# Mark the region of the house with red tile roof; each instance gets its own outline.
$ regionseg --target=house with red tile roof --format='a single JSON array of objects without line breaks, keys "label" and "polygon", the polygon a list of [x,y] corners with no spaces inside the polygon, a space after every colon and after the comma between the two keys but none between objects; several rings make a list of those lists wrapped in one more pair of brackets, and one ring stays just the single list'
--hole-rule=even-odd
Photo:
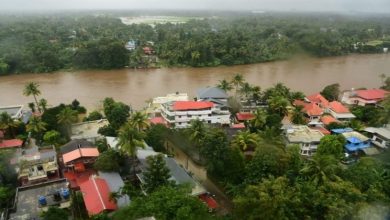
[{"label": "house with red tile roof", "polygon": [[5,138],[4,133],[3,131],[0,131],[0,149],[18,148],[22,147],[23,143],[23,141],[19,139],[10,139],[6,140],[5,141],[4,136]]},{"label": "house with red tile roof", "polygon": [[89,142],[83,139],[77,139],[73,140],[61,147],[61,156],[59,159],[63,166],[69,170],[74,171],[81,172],[85,171],[88,167],[93,165],[99,155],[98,149]]},{"label": "house with red tile roof", "polygon": [[334,116],[329,115],[325,115],[321,117],[321,121],[324,125],[328,125],[332,123],[336,123],[340,122],[333,117]]},{"label": "house with red tile roof", "polygon": [[189,126],[191,120],[197,119],[205,122],[211,124],[230,124],[230,113],[222,110],[216,105],[212,102],[208,101],[176,101],[162,104],[161,115],[170,127],[171,126],[178,128],[185,128]]},{"label": "house with red tile roof", "polygon": [[319,107],[316,103],[308,102],[300,100],[295,100],[293,103],[294,106],[303,106],[302,111],[305,115],[309,122],[309,124],[315,124],[319,122],[320,118],[324,112],[322,108]]},{"label": "house with red tile roof", "polygon": [[306,97],[306,98],[309,102],[317,104],[320,108],[324,108],[328,107],[329,103],[330,102],[319,93],[317,93],[312,95]]},{"label": "house with red tile roof", "polygon": [[108,185],[105,179],[92,175],[88,180],[80,184],[80,190],[82,194],[87,211],[90,216],[98,214],[104,211],[113,211],[118,208],[115,202],[110,199],[110,190]]},{"label": "house with red tile roof", "polygon": [[353,105],[358,105],[362,106],[369,105],[375,105],[384,100],[385,98],[389,93],[390,92],[382,89],[368,89],[356,90],[352,89],[348,91],[343,92],[342,99],[341,101],[346,104]]},{"label": "house with red tile roof", "polygon": [[347,121],[357,117],[356,116],[352,114],[347,107],[346,107],[341,103],[337,101],[333,101],[329,103],[327,110],[336,120],[343,121]]},{"label": "house with red tile roof", "polygon": [[236,113],[236,118],[238,122],[243,122],[252,120],[256,117],[255,116],[253,113],[247,112],[238,112],[240,113]]}]

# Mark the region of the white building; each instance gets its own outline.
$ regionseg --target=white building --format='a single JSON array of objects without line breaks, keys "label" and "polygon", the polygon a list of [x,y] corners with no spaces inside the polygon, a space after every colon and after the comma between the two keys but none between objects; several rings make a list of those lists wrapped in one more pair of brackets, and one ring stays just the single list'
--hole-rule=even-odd
[{"label": "white building", "polygon": [[192,101],[178,101],[166,103],[162,105],[161,114],[163,118],[167,121],[169,125],[178,128],[185,128],[189,126],[191,120],[199,119],[200,120],[210,124],[230,124],[230,112],[227,110],[223,110],[216,105],[212,102],[206,101],[198,101],[200,102]]},{"label": "white building", "polygon": [[386,149],[390,147],[390,128],[388,127],[382,127],[378,128],[372,127],[368,127],[363,130],[369,133],[371,133],[372,137],[371,139],[373,144],[383,149]]},{"label": "white building", "polygon": [[175,93],[168,94],[165,96],[157,97],[153,98],[152,102],[149,106],[148,112],[151,113],[157,113],[161,112],[161,105],[169,102],[180,101],[188,101],[189,99],[189,97],[187,93],[181,93],[177,92]]},{"label": "white building", "polygon": [[346,107],[339,102],[337,101],[333,101],[331,102],[330,102],[328,107],[327,110],[334,118],[340,121],[348,121],[352,119],[356,118],[355,115],[352,114],[347,107]]},{"label": "white building", "polygon": [[304,156],[311,156],[317,151],[317,147],[320,142],[321,138],[324,136],[321,132],[317,130],[311,129],[307,126],[303,125],[293,125],[286,129],[286,131],[285,136],[288,144],[298,144],[300,147],[300,154]]}]

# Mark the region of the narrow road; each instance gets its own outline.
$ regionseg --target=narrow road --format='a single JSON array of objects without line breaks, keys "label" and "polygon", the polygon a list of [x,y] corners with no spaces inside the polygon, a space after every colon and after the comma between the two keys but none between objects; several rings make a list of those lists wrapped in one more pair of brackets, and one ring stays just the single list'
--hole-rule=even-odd
[{"label": "narrow road", "polygon": [[217,187],[208,177],[205,168],[196,164],[180,149],[171,144],[170,146],[174,147],[174,157],[177,162],[189,173],[193,175],[193,177],[203,185],[207,191],[214,195],[216,200],[220,207],[217,209],[217,213],[223,215],[231,212],[234,204],[230,200],[224,193],[224,192]]}]

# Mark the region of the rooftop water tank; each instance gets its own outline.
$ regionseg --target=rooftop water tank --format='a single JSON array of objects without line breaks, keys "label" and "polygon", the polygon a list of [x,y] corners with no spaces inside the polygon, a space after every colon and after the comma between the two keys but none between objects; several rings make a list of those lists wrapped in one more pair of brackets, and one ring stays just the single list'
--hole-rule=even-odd
[{"label": "rooftop water tank", "polygon": [[65,199],[69,199],[70,195],[69,189],[63,188],[61,191],[62,197]]},{"label": "rooftop water tank", "polygon": [[45,196],[39,196],[39,197],[38,201],[41,206],[43,206],[47,205],[47,201]]}]

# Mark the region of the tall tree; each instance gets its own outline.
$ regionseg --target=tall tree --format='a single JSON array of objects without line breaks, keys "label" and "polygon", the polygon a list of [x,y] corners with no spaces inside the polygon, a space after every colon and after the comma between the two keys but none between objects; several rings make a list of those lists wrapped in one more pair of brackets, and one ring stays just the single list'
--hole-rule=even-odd
[{"label": "tall tree", "polygon": [[39,103],[39,106],[43,112],[46,111],[47,107],[47,103],[48,104],[46,99],[42,98],[41,100],[40,98],[38,105]]},{"label": "tall tree", "polygon": [[201,154],[200,156],[201,148],[203,147],[205,136],[206,138],[206,128],[203,122],[198,119],[194,120],[193,119],[190,123],[190,127],[187,130],[190,136],[190,140],[194,142],[198,150],[198,159],[201,160]]},{"label": "tall tree", "polygon": [[157,154],[159,155],[151,156],[147,157],[147,162],[148,166],[146,171],[143,174],[145,183],[144,184],[145,189],[147,193],[150,193],[154,191],[158,188],[160,187],[169,185],[171,183],[169,180],[171,176],[170,171],[167,166],[166,163],[162,154]]},{"label": "tall tree", "polygon": [[130,123],[134,125],[140,132],[148,127],[149,127],[149,121],[147,115],[144,113],[139,111],[135,111],[130,117]]},{"label": "tall tree", "polygon": [[39,89],[39,84],[34,82],[30,82],[25,85],[25,87],[23,93],[25,96],[29,96],[32,95],[34,97],[35,103],[39,111],[40,112],[41,112],[38,101],[37,100],[37,95],[38,97],[41,93]]},{"label": "tall tree", "polygon": [[244,82],[244,78],[242,74],[236,73],[238,74],[234,75],[233,80],[232,78],[231,84],[233,84],[235,88],[235,92],[236,96],[237,96],[239,88]]},{"label": "tall tree", "polygon": [[278,114],[282,117],[284,117],[288,112],[287,107],[289,104],[289,100],[281,96],[273,96],[275,97],[270,97],[272,98],[268,100],[269,107],[269,111],[270,109],[271,113],[274,113]]},{"label": "tall tree", "polygon": [[291,118],[293,123],[296,124],[306,124],[306,122],[303,112],[302,113],[303,106],[296,106],[294,109],[293,114],[292,112],[292,116]]},{"label": "tall tree", "polygon": [[304,176],[306,176],[311,180],[317,185],[321,185],[327,182],[331,181],[335,181],[340,179],[338,175],[340,168],[338,165],[338,160],[331,155],[315,155],[313,158],[309,159],[309,160],[302,169],[301,172]]},{"label": "tall tree", "polygon": [[231,91],[233,87],[232,87],[231,83],[224,79],[222,80],[220,80],[218,85],[217,83],[217,87],[225,91],[226,92]]},{"label": "tall tree", "polygon": [[47,124],[40,119],[42,118],[35,116],[34,116],[30,118],[29,122],[26,126],[26,129],[27,131],[32,133],[33,137],[35,137],[39,143],[41,141],[43,132],[47,130],[46,129]]},{"label": "tall tree", "polygon": [[13,138],[14,136],[15,138],[15,133],[14,129],[18,127],[19,125],[19,123],[13,119],[12,118],[7,112],[2,112],[0,115],[0,130],[8,130]]},{"label": "tall tree", "polygon": [[323,95],[327,100],[332,101],[338,100],[340,93],[340,85],[337,83],[326,86],[323,90],[322,89],[321,95]]},{"label": "tall tree", "polygon": [[251,127],[255,130],[259,130],[263,129],[266,123],[267,114],[263,109],[259,108],[255,111],[254,115],[254,119],[250,121],[250,123]]},{"label": "tall tree", "polygon": [[243,151],[251,150],[252,151],[256,149],[256,148],[259,144],[260,139],[258,135],[254,133],[250,133],[249,131],[240,131],[234,138],[231,143],[233,147],[235,147],[240,150]]},{"label": "tall tree", "polygon": [[57,114],[57,119],[58,123],[64,126],[66,130],[66,134],[69,139],[71,135],[71,125],[76,122],[77,122],[78,118],[78,116],[77,111],[73,110],[69,107],[65,107],[67,108],[62,109],[58,115]]},{"label": "tall tree", "polygon": [[143,140],[145,136],[143,132],[138,130],[134,125],[129,123],[125,123],[119,130],[118,141],[118,147],[119,145],[121,151],[126,154],[131,158],[132,158],[133,165],[133,169],[134,179],[136,173],[135,166],[135,162],[137,154],[137,147],[144,148],[144,142]]},{"label": "tall tree", "polygon": [[323,137],[322,137],[318,146],[316,154],[323,155],[331,155],[339,159],[343,156],[344,148],[344,146],[346,143],[344,136],[340,135],[327,135]]},{"label": "tall tree", "polygon": [[239,90],[242,95],[244,95],[245,99],[248,101],[253,90],[252,86],[247,82],[243,82],[245,83],[242,83],[240,90]]}]

